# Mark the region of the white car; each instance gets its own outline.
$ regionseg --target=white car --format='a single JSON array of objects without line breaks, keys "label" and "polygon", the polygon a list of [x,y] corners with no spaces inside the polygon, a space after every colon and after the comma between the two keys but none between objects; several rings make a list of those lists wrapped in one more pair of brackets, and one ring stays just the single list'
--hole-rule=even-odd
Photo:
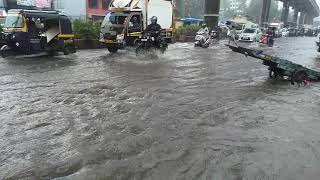
[{"label": "white car", "polygon": [[282,29],[282,36],[284,37],[288,37],[289,35],[289,30],[287,28],[283,28],[285,29]]},{"label": "white car", "polygon": [[248,28],[243,30],[239,37],[239,41],[254,42],[259,42],[262,33],[261,33],[260,29],[256,28]]}]

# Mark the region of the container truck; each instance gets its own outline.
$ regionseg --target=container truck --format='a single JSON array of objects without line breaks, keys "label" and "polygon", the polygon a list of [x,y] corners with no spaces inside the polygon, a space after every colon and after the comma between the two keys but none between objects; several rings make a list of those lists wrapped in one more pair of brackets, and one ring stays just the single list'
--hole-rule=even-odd
[{"label": "container truck", "polygon": [[151,17],[156,16],[158,19],[158,24],[160,24],[162,28],[161,36],[163,36],[167,42],[171,42],[172,40],[174,28],[174,23],[173,4],[172,0],[112,0],[109,6],[108,11],[105,17],[101,26],[100,39],[100,43],[104,44],[108,48],[109,52],[117,52],[118,49],[121,49],[127,46],[131,46],[135,45],[136,40],[141,37],[144,31],[150,22]]}]

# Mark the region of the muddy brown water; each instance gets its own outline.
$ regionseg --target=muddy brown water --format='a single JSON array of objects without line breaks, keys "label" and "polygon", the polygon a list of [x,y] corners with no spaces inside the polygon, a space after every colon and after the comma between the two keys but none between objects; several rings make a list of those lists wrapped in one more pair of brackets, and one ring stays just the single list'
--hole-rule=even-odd
[{"label": "muddy brown water", "polygon": [[[220,42],[207,49],[195,49],[191,43],[171,45],[165,55],[153,55],[149,57],[137,57],[129,51],[122,51],[117,54],[109,54],[104,50],[80,51],[75,55],[52,58],[45,57],[33,58],[0,59],[0,179],[26,179],[85,180],[89,179],[122,180],[237,180],[318,179],[320,174],[320,83],[312,83],[306,87],[291,86],[289,82],[283,80],[275,81],[268,78],[267,67],[263,66],[260,61],[231,52]],[[317,57],[315,44],[316,38],[302,38],[277,38],[274,48],[260,47],[270,54],[274,54],[316,69],[320,67],[320,61]],[[248,46],[258,48],[258,44],[244,44]]]}]

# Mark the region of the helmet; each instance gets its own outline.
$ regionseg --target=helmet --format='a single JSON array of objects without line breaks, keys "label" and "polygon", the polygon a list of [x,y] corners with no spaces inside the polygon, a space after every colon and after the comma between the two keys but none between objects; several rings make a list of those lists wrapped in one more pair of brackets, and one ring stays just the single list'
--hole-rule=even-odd
[{"label": "helmet", "polygon": [[157,22],[157,17],[155,16],[154,15],[151,19],[151,23],[154,24],[158,23]]},{"label": "helmet", "polygon": [[207,27],[206,23],[202,23],[202,28],[206,28]]}]

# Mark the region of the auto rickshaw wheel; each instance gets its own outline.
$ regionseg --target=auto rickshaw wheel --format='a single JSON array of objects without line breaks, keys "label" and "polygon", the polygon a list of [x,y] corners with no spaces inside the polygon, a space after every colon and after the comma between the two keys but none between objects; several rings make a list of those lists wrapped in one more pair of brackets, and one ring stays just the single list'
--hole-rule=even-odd
[{"label": "auto rickshaw wheel", "polygon": [[11,55],[11,53],[12,53],[10,49],[7,45],[3,45],[5,46],[2,46],[1,51],[1,57],[4,58],[5,58]]},{"label": "auto rickshaw wheel", "polygon": [[69,55],[70,53],[70,52],[69,48],[65,48],[63,52],[65,56],[66,55]]}]

